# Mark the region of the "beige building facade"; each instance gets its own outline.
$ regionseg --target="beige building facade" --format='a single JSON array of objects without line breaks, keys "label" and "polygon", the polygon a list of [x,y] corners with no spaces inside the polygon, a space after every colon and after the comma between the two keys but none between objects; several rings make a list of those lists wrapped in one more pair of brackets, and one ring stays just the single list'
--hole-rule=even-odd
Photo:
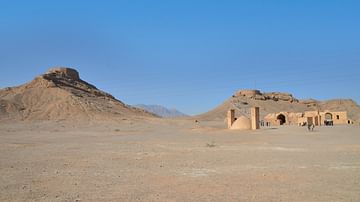
[{"label": "beige building facade", "polygon": [[353,124],[352,120],[348,119],[347,112],[345,111],[327,111],[329,110],[321,112],[320,111],[316,111],[294,112],[286,112],[272,113],[265,116],[264,119],[267,125],[302,125],[313,124],[317,126],[322,125],[334,125],[349,124]]}]

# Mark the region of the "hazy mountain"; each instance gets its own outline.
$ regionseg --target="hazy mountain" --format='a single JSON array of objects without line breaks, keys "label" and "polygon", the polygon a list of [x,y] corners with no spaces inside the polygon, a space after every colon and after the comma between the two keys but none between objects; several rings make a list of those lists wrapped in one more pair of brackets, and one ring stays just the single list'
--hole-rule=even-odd
[{"label": "hazy mountain", "polygon": [[134,105],[134,107],[140,108],[152,113],[153,113],[159,116],[164,117],[180,117],[189,116],[175,109],[169,109],[163,106],[157,105],[152,105],[136,104],[138,105]]}]

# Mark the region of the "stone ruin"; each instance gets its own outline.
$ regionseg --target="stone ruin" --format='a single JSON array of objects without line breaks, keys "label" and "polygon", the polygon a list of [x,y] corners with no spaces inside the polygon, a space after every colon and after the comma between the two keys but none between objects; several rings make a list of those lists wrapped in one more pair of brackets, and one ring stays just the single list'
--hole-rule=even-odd
[{"label": "stone ruin", "polygon": [[264,100],[282,101],[295,102],[299,102],[299,100],[298,100],[291,95],[293,94],[279,92],[261,93],[260,90],[240,90],[232,97],[243,97],[256,100],[261,100],[266,101]]},{"label": "stone ruin", "polygon": [[45,74],[48,75],[58,75],[60,76],[69,78],[73,80],[80,80],[80,78],[79,74],[75,69],[64,67],[55,67],[57,68],[52,68],[48,70]]},{"label": "stone ruin", "polygon": [[46,73],[39,76],[33,81],[33,85],[39,85],[44,86],[47,88],[52,88],[57,87],[71,91],[75,95],[79,97],[86,96],[84,95],[89,95],[97,97],[102,97],[112,99],[116,99],[110,94],[105,92],[98,89],[93,85],[82,80],[80,78],[78,71],[72,68],[64,67],[57,67],[53,68],[50,68]]},{"label": "stone ruin", "polygon": [[297,125],[302,126],[312,124],[316,126],[327,125],[332,125],[353,124],[354,121],[348,118],[346,111],[332,111],[326,110],[324,111],[316,111],[294,112],[285,112],[271,113],[265,116],[264,118],[266,122],[276,126],[283,125]]},{"label": "stone ruin", "polygon": [[259,111],[259,107],[252,107],[251,110],[251,119],[248,118],[244,116],[241,116],[237,118],[235,116],[235,111],[234,109],[230,109],[228,112],[227,117],[228,129],[247,130],[256,130],[260,128],[259,124],[260,118]]}]

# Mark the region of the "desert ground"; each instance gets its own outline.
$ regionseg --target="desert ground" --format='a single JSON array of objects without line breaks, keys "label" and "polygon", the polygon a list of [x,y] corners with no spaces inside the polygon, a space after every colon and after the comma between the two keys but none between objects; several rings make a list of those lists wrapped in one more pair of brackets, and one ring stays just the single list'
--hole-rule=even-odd
[{"label": "desert ground", "polygon": [[108,123],[34,122],[4,122],[0,124],[0,201],[360,201],[360,127],[355,125],[350,126],[316,127],[313,132],[309,132],[306,127],[288,126],[262,128],[255,131],[245,131],[227,130],[223,122],[202,122],[196,123],[192,120],[151,119],[143,120],[124,120],[114,123]]}]

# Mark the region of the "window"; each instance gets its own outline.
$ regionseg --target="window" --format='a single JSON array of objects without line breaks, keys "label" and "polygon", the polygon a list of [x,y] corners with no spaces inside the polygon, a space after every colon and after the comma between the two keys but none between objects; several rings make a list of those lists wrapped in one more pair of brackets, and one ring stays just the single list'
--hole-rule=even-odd
[{"label": "window", "polygon": [[339,120],[339,115],[336,115],[337,120]]}]

